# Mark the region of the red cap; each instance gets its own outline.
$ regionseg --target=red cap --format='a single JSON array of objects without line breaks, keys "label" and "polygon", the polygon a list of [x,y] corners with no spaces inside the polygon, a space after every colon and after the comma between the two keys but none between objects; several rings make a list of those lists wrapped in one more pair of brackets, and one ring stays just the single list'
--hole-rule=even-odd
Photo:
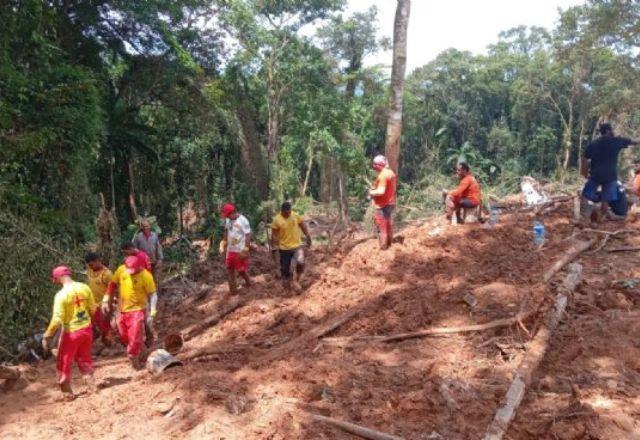
[{"label": "red cap", "polygon": [[135,274],[138,270],[140,266],[140,263],[138,257],[134,256],[128,256],[125,260],[124,262],[126,270],[129,274]]},{"label": "red cap", "polygon": [[224,205],[221,212],[223,217],[226,218],[228,218],[232,213],[236,211],[235,205],[228,203]]},{"label": "red cap", "polygon": [[70,268],[66,266],[56,266],[52,271],[52,277],[54,280],[59,278],[63,276],[71,276],[72,272]]}]

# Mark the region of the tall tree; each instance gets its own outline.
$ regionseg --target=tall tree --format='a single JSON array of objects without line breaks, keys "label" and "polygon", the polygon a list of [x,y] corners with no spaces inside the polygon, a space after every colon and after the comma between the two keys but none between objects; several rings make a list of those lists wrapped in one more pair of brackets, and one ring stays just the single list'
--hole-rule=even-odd
[{"label": "tall tree", "polygon": [[397,172],[399,168],[400,146],[402,126],[403,90],[406,67],[407,55],[407,35],[410,12],[410,0],[398,0],[394,24],[393,59],[391,81],[391,92],[385,149],[385,153],[389,160],[390,166],[393,170]]}]

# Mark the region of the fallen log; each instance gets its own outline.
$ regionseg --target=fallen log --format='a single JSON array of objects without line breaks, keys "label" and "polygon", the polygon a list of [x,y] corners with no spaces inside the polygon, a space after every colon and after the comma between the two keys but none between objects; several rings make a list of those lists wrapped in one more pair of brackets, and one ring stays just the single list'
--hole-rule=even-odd
[{"label": "fallen log", "polygon": [[555,306],[545,316],[543,324],[531,342],[529,342],[523,359],[515,372],[513,380],[507,392],[503,403],[496,413],[484,436],[484,440],[501,440],[508,429],[524,396],[526,388],[530,385],[532,376],[546,353],[551,336],[565,311],[569,297],[581,280],[582,266],[576,262],[569,266],[569,271],[555,298]]},{"label": "fallen log", "polygon": [[320,338],[334,330],[355,316],[360,311],[360,307],[347,310],[347,311],[324,323],[316,326],[299,336],[273,349],[258,360],[261,362],[267,362],[272,361],[286,355],[313,340]]},{"label": "fallen log", "polygon": [[631,246],[629,247],[622,247],[609,249],[608,252],[612,253],[615,252],[627,252],[640,251],[640,246]]},{"label": "fallen log", "polygon": [[385,433],[351,423],[320,415],[311,413],[308,413],[313,420],[320,422],[336,427],[351,434],[370,440],[402,440],[404,438]]},{"label": "fallen log", "polygon": [[365,342],[387,342],[398,341],[415,338],[469,332],[481,331],[494,328],[509,326],[517,323],[525,319],[531,315],[533,311],[519,313],[512,317],[495,320],[484,324],[480,324],[456,327],[441,327],[431,328],[413,332],[383,336],[367,335],[343,337],[324,338],[322,342],[327,345],[343,347],[354,343]]},{"label": "fallen log", "polygon": [[594,238],[586,241],[576,241],[575,244],[570,247],[560,259],[559,259],[544,273],[543,278],[544,282],[548,282],[552,277],[566,265],[572,261],[583,252],[590,248],[594,242]]},{"label": "fallen log", "polygon": [[215,314],[209,317],[204,320],[193,325],[184,330],[182,333],[183,340],[186,341],[201,333],[206,329],[218,323],[218,322],[241,306],[242,302],[236,297],[231,300],[227,303]]}]

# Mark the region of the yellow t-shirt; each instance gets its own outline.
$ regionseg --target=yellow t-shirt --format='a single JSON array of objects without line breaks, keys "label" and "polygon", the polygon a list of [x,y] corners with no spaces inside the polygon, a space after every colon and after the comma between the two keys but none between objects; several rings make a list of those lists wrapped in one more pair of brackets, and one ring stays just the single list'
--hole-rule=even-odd
[{"label": "yellow t-shirt", "polygon": [[145,269],[131,276],[126,270],[125,265],[120,265],[110,280],[119,285],[119,307],[121,312],[126,312],[142,310],[146,309],[148,296],[156,292],[156,288],[154,280],[150,272]]},{"label": "yellow t-shirt", "polygon": [[92,292],[88,285],[74,281],[64,286],[55,294],[52,319],[45,333],[45,337],[52,337],[61,325],[65,332],[73,332],[90,326],[92,321],[91,317],[95,309],[95,305]]},{"label": "yellow t-shirt", "polygon": [[87,274],[88,284],[93,294],[94,301],[96,304],[100,304],[106,291],[108,285],[113,276],[112,272],[106,267],[98,271],[94,271],[90,268],[87,268]]},{"label": "yellow t-shirt", "polygon": [[286,250],[296,249],[302,245],[302,233],[300,225],[303,221],[303,217],[294,212],[287,218],[285,218],[279,213],[274,219],[271,226],[272,229],[278,231],[279,235],[279,249]]}]

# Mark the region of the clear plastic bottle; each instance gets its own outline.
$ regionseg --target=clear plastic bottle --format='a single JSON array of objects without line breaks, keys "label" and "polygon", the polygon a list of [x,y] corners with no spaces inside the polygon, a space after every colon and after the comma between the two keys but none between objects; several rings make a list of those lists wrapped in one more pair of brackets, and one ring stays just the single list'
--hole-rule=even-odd
[{"label": "clear plastic bottle", "polygon": [[546,233],[544,224],[540,221],[536,220],[533,224],[533,240],[534,244],[538,246],[542,246],[546,241]]}]

